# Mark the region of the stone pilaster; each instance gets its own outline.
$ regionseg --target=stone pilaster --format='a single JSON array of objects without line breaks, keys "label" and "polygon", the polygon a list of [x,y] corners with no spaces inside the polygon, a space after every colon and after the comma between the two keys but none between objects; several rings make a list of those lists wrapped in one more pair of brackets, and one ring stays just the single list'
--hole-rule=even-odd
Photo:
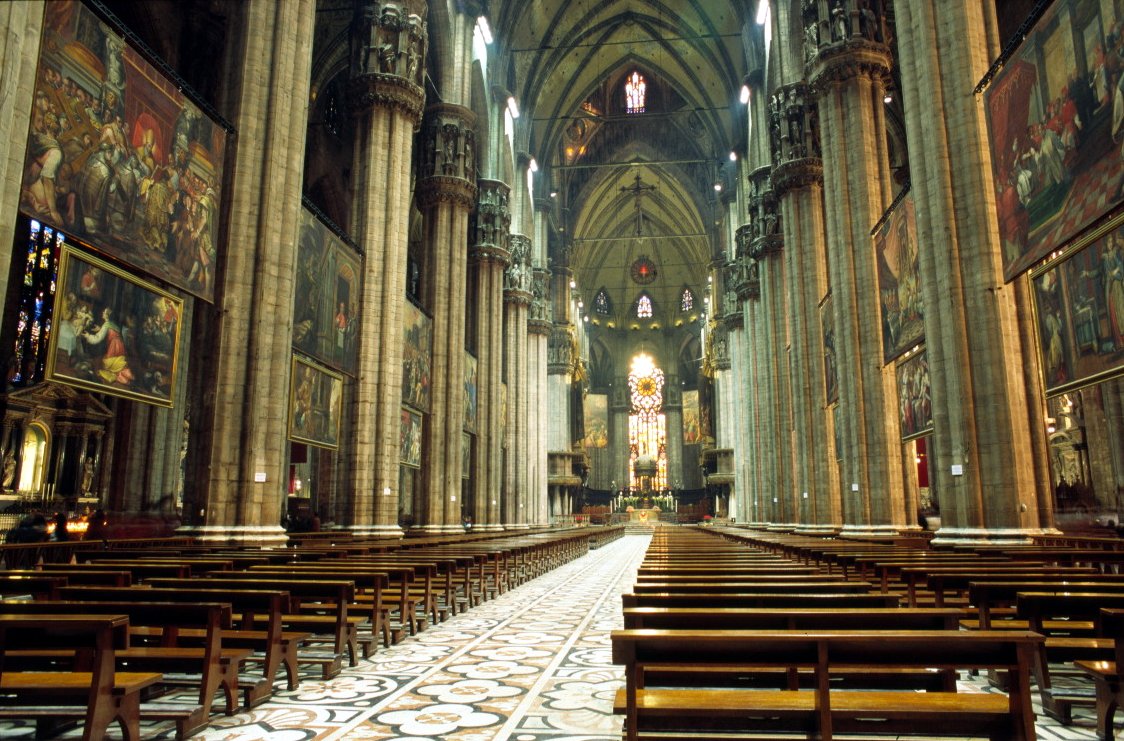
[{"label": "stone pilaster", "polygon": [[[759,366],[764,393],[760,396],[762,415],[762,432],[773,447],[765,466],[766,472],[756,517],[775,523],[793,523],[792,501],[794,486],[791,405],[791,393],[788,370],[788,308],[783,251],[783,232],[769,169],[761,168],[751,174],[749,206],[755,237],[751,240],[750,257],[758,264],[758,282],[762,312],[758,312],[758,350],[765,361]],[[774,148],[778,140],[774,134]]]},{"label": "stone pilaster", "polygon": [[424,431],[425,465],[421,468],[423,497],[422,510],[417,529],[428,532],[452,532],[461,530],[462,434],[464,423],[465,325],[468,219],[476,200],[474,113],[465,107],[441,103],[427,109],[421,135],[423,149],[419,175],[418,200],[424,220],[426,278],[423,301],[432,314],[433,326],[430,396],[431,414]]},{"label": "stone pilaster", "polygon": [[790,379],[792,398],[795,479],[793,492],[800,532],[814,532],[841,522],[841,503],[836,465],[827,458],[832,441],[826,398],[820,305],[828,291],[823,206],[823,172],[816,107],[806,84],[799,82],[779,87],[772,97],[771,120],[779,157],[774,163],[772,182],[779,204],[785,250],[786,280],[790,317]]},{"label": "stone pilaster", "polygon": [[738,355],[740,372],[738,385],[739,399],[737,418],[742,442],[739,468],[741,475],[735,494],[738,502],[737,517],[739,522],[754,522],[754,499],[759,498],[762,487],[763,441],[755,410],[759,409],[757,391],[759,383],[756,340],[757,320],[756,310],[759,298],[758,264],[750,257],[754,233],[752,224],[744,224],[735,231],[736,254],[731,285],[742,308],[743,330],[742,346]]},{"label": "stone pilaster", "polygon": [[9,269],[12,262],[12,251],[29,128],[45,3],[41,0],[0,4],[0,28],[5,29],[0,39],[0,98],[5,102],[0,108],[0,162],[6,163],[0,183],[0,305],[6,305]]},{"label": "stone pilaster", "polygon": [[357,11],[352,30],[352,75],[350,97],[353,103],[357,137],[352,177],[355,191],[352,233],[367,253],[359,305],[358,368],[354,399],[362,413],[354,415],[346,490],[345,525],[360,533],[402,534],[396,520],[399,502],[399,448],[404,304],[413,139],[424,106],[424,91],[421,85],[427,39],[424,1],[365,2]]},{"label": "stone pilaster", "polygon": [[500,496],[504,487],[502,426],[502,378],[504,343],[504,271],[510,260],[508,237],[511,219],[508,185],[497,180],[479,180],[475,227],[473,246],[469,249],[469,261],[476,263],[477,299],[476,331],[478,355],[477,381],[478,411],[474,490],[474,529],[486,531],[502,530]]},{"label": "stone pilaster", "polygon": [[[531,457],[527,460],[529,484],[524,502],[525,524],[539,527],[549,523],[547,494],[548,464],[547,433],[550,424],[557,422],[555,409],[562,413],[562,419],[566,420],[564,408],[551,408],[548,381],[548,345],[553,326],[550,292],[550,274],[548,270],[536,267],[532,272],[532,303],[529,310],[527,330],[528,374],[527,378],[528,404],[528,450]],[[563,400],[568,398],[567,390],[563,388]]]},{"label": "stone pilaster", "polygon": [[287,3],[255,3],[247,6],[244,45],[240,62],[241,86],[235,121],[239,143],[234,155],[223,284],[217,322],[217,361],[205,393],[215,401],[204,414],[210,466],[202,486],[206,510],[204,524],[196,533],[203,539],[276,545],[286,538],[280,524],[287,481],[288,446],[287,432],[292,323],[277,318],[291,316],[292,309],[305,144],[315,8],[314,0]]},{"label": "stone pilaster", "polygon": [[843,495],[846,499],[844,529],[858,531],[894,531],[906,526],[902,492],[904,486],[894,367],[883,365],[877,263],[870,232],[892,200],[883,99],[891,61],[889,48],[884,42],[879,13],[873,19],[860,12],[857,1],[828,6],[823,4],[805,20],[818,20],[819,35],[814,54],[806,44],[807,76],[818,101],[820,131],[823,154],[828,271],[833,298],[840,391],[837,423],[841,423]]},{"label": "stone pilaster", "polygon": [[1020,539],[1042,528],[1036,491],[1048,505],[1036,441],[1044,427],[1040,388],[1029,389],[1025,375],[1011,369],[1033,369],[1037,361],[1031,338],[1021,325],[1018,309],[1027,309],[1025,277],[1005,285],[982,97],[963,94],[981,78],[998,50],[994,16],[972,0],[922,0],[895,4],[908,146],[914,166],[912,176],[925,313],[926,350],[930,371],[934,432],[930,449],[930,483],[940,500],[942,524],[937,541]]},{"label": "stone pilaster", "polygon": [[528,317],[533,298],[532,289],[533,278],[529,261],[531,244],[530,239],[523,234],[511,234],[510,238],[511,262],[505,271],[504,288],[504,354],[507,360],[505,381],[508,389],[507,423],[506,427],[507,449],[503,494],[502,523],[505,529],[517,529],[525,525],[526,498],[529,486],[528,415]]}]

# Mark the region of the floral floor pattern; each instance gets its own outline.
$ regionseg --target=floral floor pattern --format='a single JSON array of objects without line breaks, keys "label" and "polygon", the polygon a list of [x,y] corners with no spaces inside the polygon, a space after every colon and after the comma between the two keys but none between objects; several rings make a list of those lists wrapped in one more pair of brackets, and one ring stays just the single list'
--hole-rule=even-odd
[{"label": "floral floor pattern", "polygon": [[[396,740],[401,741],[620,741],[622,719],[611,714],[613,694],[623,684],[622,671],[610,663],[609,631],[621,626],[620,594],[631,587],[649,539],[644,536],[627,536],[385,650],[327,682],[307,673],[298,691],[278,690],[270,703],[230,716],[213,715],[210,727],[191,738],[218,741]],[[1037,702],[1039,739],[1095,739],[1091,712],[1077,710],[1075,726],[1062,726],[1042,715]],[[33,724],[0,723],[0,739],[34,738]],[[175,739],[171,723],[143,725],[144,739]],[[977,679],[962,681],[960,691],[990,691],[985,682]],[[63,739],[81,739],[80,728],[58,736]]]}]

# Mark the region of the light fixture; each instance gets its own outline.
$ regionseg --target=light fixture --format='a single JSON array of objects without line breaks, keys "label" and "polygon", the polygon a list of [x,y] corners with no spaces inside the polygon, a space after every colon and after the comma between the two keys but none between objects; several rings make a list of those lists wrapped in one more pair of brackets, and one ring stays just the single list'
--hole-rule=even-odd
[{"label": "light fixture", "polygon": [[572,280],[569,282],[569,286],[572,290],[576,288],[576,281]]},{"label": "light fixture", "polygon": [[751,91],[748,85],[744,84],[741,87],[739,94],[739,99],[742,104],[748,104],[751,96]]},{"label": "light fixture", "polygon": [[493,39],[489,24],[485,16],[479,16],[477,20],[477,25],[480,31],[485,44],[490,45],[493,43]]},{"label": "light fixture", "polygon": [[518,119],[520,115],[518,105],[513,95],[507,98],[507,104],[508,110],[511,115],[513,119]]},{"label": "light fixture", "polygon": [[734,150],[729,153],[729,158],[731,162],[736,162],[738,158],[737,154]]},{"label": "light fixture", "polygon": [[890,104],[893,102],[893,98],[892,94],[888,93],[884,96],[884,100],[883,98],[885,104]]},{"label": "light fixture", "polygon": [[552,198],[556,198],[558,194],[557,191],[553,191],[553,189],[550,193],[550,197]]},{"label": "light fixture", "polygon": [[579,299],[577,306],[581,310],[584,306],[583,302],[580,300]]},{"label": "light fixture", "polygon": [[713,281],[713,277],[712,276],[708,276],[707,278],[707,282],[710,283],[714,282]]},{"label": "light fixture", "polygon": [[714,185],[714,189],[716,192],[720,192],[724,189],[723,188],[721,183],[715,183]]},{"label": "light fixture", "polygon": [[539,167],[535,158],[532,157],[530,160],[528,165],[530,172],[535,173],[539,172]]}]

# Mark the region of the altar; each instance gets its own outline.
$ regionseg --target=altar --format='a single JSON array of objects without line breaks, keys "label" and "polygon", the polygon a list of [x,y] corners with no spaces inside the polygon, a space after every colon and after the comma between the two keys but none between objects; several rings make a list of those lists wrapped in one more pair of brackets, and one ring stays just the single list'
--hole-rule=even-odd
[{"label": "altar", "polygon": [[630,522],[655,523],[659,521],[659,517],[661,510],[658,508],[645,508],[635,509],[635,508],[628,512]]}]

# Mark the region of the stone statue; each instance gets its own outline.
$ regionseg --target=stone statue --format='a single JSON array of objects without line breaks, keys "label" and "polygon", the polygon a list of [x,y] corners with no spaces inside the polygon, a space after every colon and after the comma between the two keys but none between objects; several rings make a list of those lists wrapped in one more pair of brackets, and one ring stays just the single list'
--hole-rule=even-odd
[{"label": "stone statue", "polygon": [[92,457],[87,456],[83,462],[82,471],[82,476],[80,490],[82,494],[89,494],[92,490],[95,471],[95,465]]},{"label": "stone statue", "polygon": [[6,490],[11,490],[14,484],[16,469],[16,457],[11,449],[4,455],[2,487]]}]

